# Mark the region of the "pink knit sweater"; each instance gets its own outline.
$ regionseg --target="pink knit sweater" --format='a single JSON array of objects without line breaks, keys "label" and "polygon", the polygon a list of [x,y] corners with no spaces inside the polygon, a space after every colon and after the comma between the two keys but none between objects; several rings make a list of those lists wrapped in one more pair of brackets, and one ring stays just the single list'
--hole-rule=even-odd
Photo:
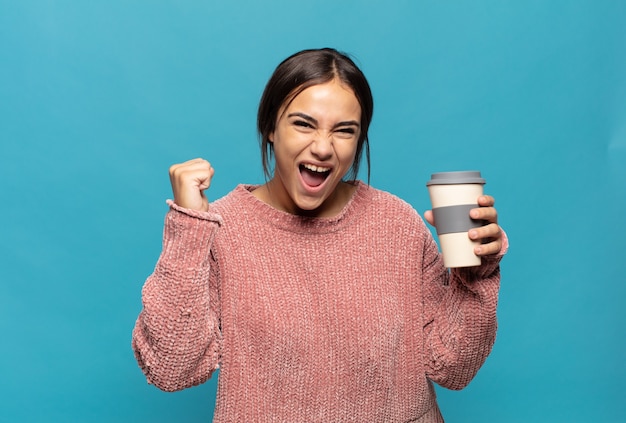
[{"label": "pink knit sweater", "polygon": [[178,390],[205,382],[220,365],[214,422],[442,422],[431,381],[452,389],[460,389],[468,384],[488,356],[496,334],[496,307],[499,284],[499,257],[484,258],[482,267],[445,271],[433,238],[418,214],[405,201],[360,183],[352,199],[338,216],[331,218],[305,218],[277,211],[254,197],[249,186],[239,186],[227,196],[211,204],[210,212],[204,213],[183,209],[172,203],[165,222],[163,250],[154,271],[143,286],[143,307],[133,332],[133,347],[138,361],[149,382],[166,391]]}]

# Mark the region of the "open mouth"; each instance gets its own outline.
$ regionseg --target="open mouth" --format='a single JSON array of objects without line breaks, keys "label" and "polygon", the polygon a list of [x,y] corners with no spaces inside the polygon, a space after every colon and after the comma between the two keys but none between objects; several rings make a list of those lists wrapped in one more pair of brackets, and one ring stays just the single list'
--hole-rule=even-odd
[{"label": "open mouth", "polygon": [[301,164],[299,167],[300,173],[305,184],[311,187],[317,187],[321,185],[327,178],[330,174],[332,168],[316,166],[311,164]]}]

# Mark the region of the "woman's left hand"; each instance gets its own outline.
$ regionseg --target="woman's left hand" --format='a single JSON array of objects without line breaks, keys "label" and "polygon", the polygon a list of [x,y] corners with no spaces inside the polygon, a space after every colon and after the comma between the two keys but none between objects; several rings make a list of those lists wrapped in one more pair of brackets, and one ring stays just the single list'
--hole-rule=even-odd
[{"label": "woman's left hand", "polygon": [[[485,225],[481,227],[472,229],[468,233],[469,238],[481,242],[479,246],[475,247],[474,253],[478,256],[484,256],[497,254],[501,251],[502,245],[502,234],[501,229],[498,224],[498,214],[494,206],[495,200],[492,196],[486,195],[478,197],[478,204],[480,207],[470,210],[470,216],[472,219],[485,221]],[[434,226],[433,212],[429,210],[425,212],[424,216],[429,223]]]}]

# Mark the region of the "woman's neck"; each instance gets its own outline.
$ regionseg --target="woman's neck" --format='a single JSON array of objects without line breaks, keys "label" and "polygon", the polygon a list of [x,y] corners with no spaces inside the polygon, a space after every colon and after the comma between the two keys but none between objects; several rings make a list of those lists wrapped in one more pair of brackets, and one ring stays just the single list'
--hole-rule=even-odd
[{"label": "woman's neck", "polygon": [[301,216],[322,218],[329,217],[333,217],[339,214],[350,200],[357,188],[357,184],[340,181],[330,197],[326,199],[320,207],[312,210],[304,210],[297,207],[290,207],[285,204],[289,202],[280,198],[280,189],[275,185],[278,183],[275,176],[272,180],[252,191],[252,195],[274,208],[288,213]]}]

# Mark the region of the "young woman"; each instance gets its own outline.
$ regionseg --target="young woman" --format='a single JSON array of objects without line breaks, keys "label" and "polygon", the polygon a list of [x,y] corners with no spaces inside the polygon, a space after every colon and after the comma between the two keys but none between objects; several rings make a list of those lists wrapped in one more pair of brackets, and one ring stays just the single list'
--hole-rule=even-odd
[{"label": "young woman", "polygon": [[[491,350],[496,334],[496,307],[499,284],[499,261],[506,247],[491,196],[480,197],[471,217],[487,221],[485,226],[469,231],[470,238],[484,240],[475,253],[482,257],[482,266],[446,271],[435,242],[418,213],[404,201],[353,179],[365,154],[369,165],[368,130],[374,108],[371,92],[364,75],[347,56],[331,49],[301,51],[281,62],[268,82],[259,106],[258,121],[263,163],[269,181],[261,186],[240,185],[222,199],[209,203],[204,193],[215,171],[207,161],[198,158],[169,168],[174,197],[166,217],[162,255],[143,289],[143,307],[133,332],[133,347],[138,361],[149,382],[168,392],[203,383],[220,367],[214,422],[408,422],[442,422],[431,380],[447,388],[461,389],[471,381]],[[430,210],[424,216],[432,224]]]}]

